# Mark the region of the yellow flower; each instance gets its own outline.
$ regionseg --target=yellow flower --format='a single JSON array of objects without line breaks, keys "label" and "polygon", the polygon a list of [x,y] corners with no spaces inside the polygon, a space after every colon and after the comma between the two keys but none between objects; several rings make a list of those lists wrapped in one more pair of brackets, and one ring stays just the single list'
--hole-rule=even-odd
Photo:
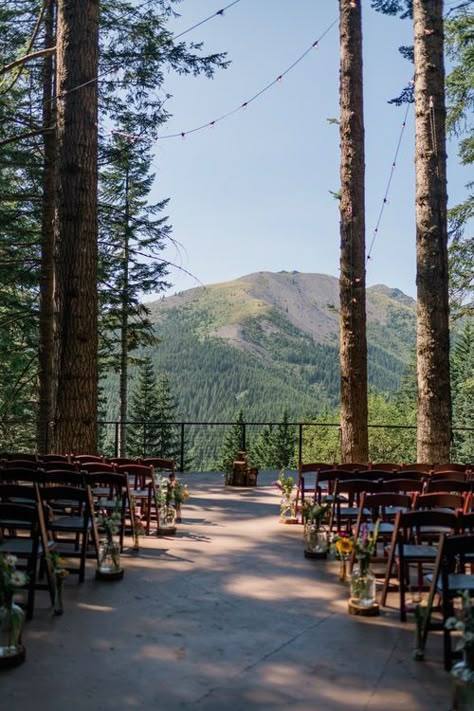
[{"label": "yellow flower", "polygon": [[336,543],[336,548],[339,554],[347,555],[351,553],[353,548],[352,541],[347,538],[340,538]]}]

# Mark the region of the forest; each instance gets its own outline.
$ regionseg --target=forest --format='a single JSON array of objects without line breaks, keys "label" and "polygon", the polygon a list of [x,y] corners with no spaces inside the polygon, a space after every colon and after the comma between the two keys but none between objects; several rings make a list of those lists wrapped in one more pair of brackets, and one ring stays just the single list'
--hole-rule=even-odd
[{"label": "forest", "polygon": [[[282,314],[272,314],[274,331],[263,331],[257,317],[242,321],[246,337],[280,361],[265,369],[248,355],[216,339],[203,338],[195,321],[186,322],[186,314],[156,326],[143,297],[162,292],[169,286],[170,268],[160,255],[173,230],[166,217],[167,196],[154,203],[149,200],[155,178],[153,145],[167,118],[166,73],[212,76],[228,65],[226,53],[207,54],[201,44],[174,38],[168,22],[179,7],[173,0],[137,3],[126,0],[3,0],[0,9],[0,362],[5,375],[0,382],[0,451],[93,452],[113,446],[118,454],[138,456],[149,438],[156,455],[179,455],[179,434],[170,437],[168,422],[225,421],[259,420],[280,422],[283,430],[265,427],[254,437],[253,455],[261,466],[295,463],[297,430],[288,431],[287,422],[336,421],[340,426],[316,438],[305,437],[303,458],[363,461],[382,455],[421,461],[473,460],[474,337],[472,287],[474,201],[471,182],[463,202],[447,209],[446,170],[446,132],[458,138],[460,164],[469,165],[474,161],[474,19],[471,1],[372,0],[366,3],[340,3],[341,82],[340,86],[341,186],[339,198],[341,250],[339,345],[315,343],[300,331],[282,325]],[[414,81],[395,101],[413,101],[416,111],[417,298],[416,335],[396,310],[384,329],[367,323],[365,279],[364,160],[361,9],[366,6],[414,23],[414,47],[399,49],[414,65]],[[189,431],[187,463],[197,468],[217,460],[216,447],[206,450]],[[407,440],[401,433],[369,433],[369,424],[406,424],[414,428]],[[397,361],[386,354],[401,336],[411,338],[410,353]],[[144,407],[151,387],[154,401]]]}]

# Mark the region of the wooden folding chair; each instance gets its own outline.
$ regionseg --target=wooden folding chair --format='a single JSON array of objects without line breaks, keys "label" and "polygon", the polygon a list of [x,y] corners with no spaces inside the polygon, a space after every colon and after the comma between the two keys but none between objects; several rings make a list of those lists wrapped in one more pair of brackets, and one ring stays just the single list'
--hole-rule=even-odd
[{"label": "wooden folding chair", "polygon": [[457,513],[433,509],[426,509],[403,512],[398,512],[390,545],[388,551],[387,568],[381,598],[381,605],[385,606],[394,565],[396,565],[396,575],[399,589],[400,609],[400,621],[407,621],[406,592],[410,584],[410,566],[416,564],[418,571],[418,587],[422,576],[421,566],[434,565],[437,554],[437,542],[442,533],[451,533],[457,530],[458,522]]},{"label": "wooden folding chair", "polygon": [[[0,504],[0,553],[14,555],[20,560],[25,562],[25,570],[27,578],[26,618],[31,619],[34,613],[35,593],[37,589],[45,589],[49,591],[52,605],[54,601],[54,583],[47,553],[53,548],[49,545],[41,507],[38,503],[35,487],[11,485],[9,493],[4,487]],[[38,569],[41,565],[46,570],[47,582],[44,586],[38,582]],[[27,503],[16,503],[20,500]],[[7,498],[14,499],[8,502]]]},{"label": "wooden folding chair", "polygon": [[[422,627],[422,649],[425,645],[429,630],[442,630],[443,636],[443,653],[445,670],[449,670],[456,655],[452,649],[451,630],[446,628],[446,620],[454,615],[454,601],[462,596],[464,591],[468,591],[470,596],[474,596],[474,575],[472,571],[472,566],[474,562],[474,533],[448,536],[443,534],[440,541],[435,567],[433,572],[426,610]],[[437,595],[441,600],[441,620],[433,620],[434,601]],[[469,574],[465,571],[469,566]]]},{"label": "wooden folding chair", "polygon": [[155,520],[158,521],[158,514],[156,500],[156,490],[154,469],[151,465],[137,464],[126,464],[118,466],[118,471],[125,474],[128,480],[129,496],[133,499],[142,519],[145,520],[145,531],[148,536],[150,532],[152,515],[154,512]]},{"label": "wooden folding chair", "polygon": [[80,487],[58,485],[39,487],[40,500],[43,506],[48,507],[48,516],[46,520],[46,526],[57,546],[58,552],[68,558],[79,558],[79,567],[67,567],[69,572],[78,574],[79,583],[84,582],[87,555],[89,542],[93,543],[94,551],[94,557],[98,557],[97,534],[95,529],[89,492],[86,487]]}]

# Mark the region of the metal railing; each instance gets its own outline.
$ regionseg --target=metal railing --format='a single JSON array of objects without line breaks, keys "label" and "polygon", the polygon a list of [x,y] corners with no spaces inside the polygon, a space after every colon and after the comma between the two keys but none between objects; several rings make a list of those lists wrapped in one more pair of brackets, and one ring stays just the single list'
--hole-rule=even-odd
[{"label": "metal railing", "polygon": [[[181,471],[193,469],[197,471],[219,469],[218,464],[226,436],[231,428],[240,428],[239,449],[252,451],[253,446],[265,428],[276,428],[286,424],[292,433],[294,444],[290,465],[297,466],[300,461],[316,461],[341,462],[341,433],[340,422],[300,422],[263,421],[251,422],[221,421],[214,422],[186,421],[160,423],[131,421],[124,423],[128,429],[142,427],[143,435],[140,452],[134,452],[132,456],[160,456],[171,454],[160,451],[148,434],[160,428],[168,428],[173,435],[175,445],[173,454]],[[416,461],[416,425],[379,423],[369,425],[369,460],[374,461]],[[44,448],[39,448],[34,439],[35,423],[28,418],[20,419],[0,420],[0,451],[12,450],[23,451],[48,450],[46,442]],[[118,420],[98,421],[101,443],[100,452],[109,456],[118,456],[121,424]],[[453,442],[452,461],[457,460],[460,443],[464,442],[462,461],[474,462],[474,428],[454,426],[453,431]],[[18,429],[15,439],[11,441],[8,433]],[[278,468],[278,463],[274,462],[270,468]],[[469,441],[466,454],[466,437]]]}]

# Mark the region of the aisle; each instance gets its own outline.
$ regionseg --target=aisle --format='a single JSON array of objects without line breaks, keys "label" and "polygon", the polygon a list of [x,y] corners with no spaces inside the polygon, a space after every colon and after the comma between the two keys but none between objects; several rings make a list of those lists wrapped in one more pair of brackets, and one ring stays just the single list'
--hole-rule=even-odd
[{"label": "aisle", "polygon": [[132,709],[167,711],[190,709],[198,711],[269,711],[291,705],[292,711],[399,710],[407,711],[448,709],[449,679],[441,667],[441,640],[433,639],[429,663],[414,663],[411,658],[413,633],[410,625],[400,626],[393,612],[376,619],[355,619],[346,615],[346,588],[337,581],[337,564],[308,561],[302,556],[301,527],[278,525],[278,491],[269,485],[271,476],[261,476],[258,489],[224,489],[220,475],[189,475],[191,496],[176,538],[143,538],[140,555],[124,557],[125,579],[117,583],[95,583],[90,562],[85,585],[67,579],[64,618],[52,618],[41,593],[36,617],[26,628],[27,661],[21,668],[0,675],[0,708],[10,711],[117,711]]}]

